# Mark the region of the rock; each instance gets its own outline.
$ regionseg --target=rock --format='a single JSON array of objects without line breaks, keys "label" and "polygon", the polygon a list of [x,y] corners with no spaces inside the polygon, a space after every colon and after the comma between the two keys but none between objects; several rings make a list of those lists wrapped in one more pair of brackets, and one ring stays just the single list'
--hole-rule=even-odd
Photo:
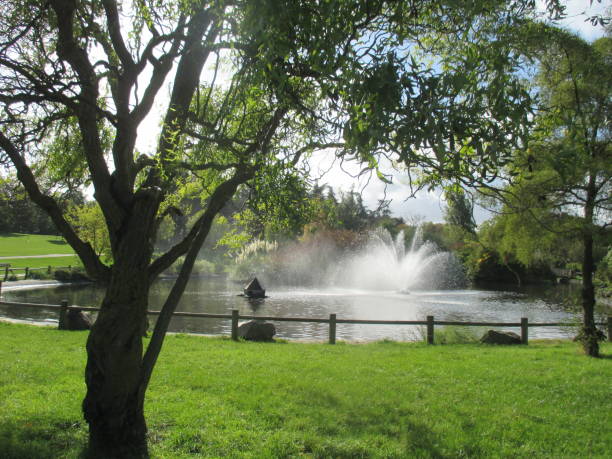
[{"label": "rock", "polygon": [[241,324],[238,328],[238,336],[246,340],[255,341],[273,341],[273,337],[276,333],[275,326],[271,323],[258,320],[253,320]]},{"label": "rock", "polygon": [[66,316],[66,325],[65,329],[70,330],[89,330],[92,324],[92,320],[89,314],[80,310],[76,309],[68,309]]},{"label": "rock", "polygon": [[519,335],[513,332],[507,332],[492,330],[488,330],[481,339],[481,343],[490,344],[501,344],[505,345],[516,344],[522,344],[521,338]]}]

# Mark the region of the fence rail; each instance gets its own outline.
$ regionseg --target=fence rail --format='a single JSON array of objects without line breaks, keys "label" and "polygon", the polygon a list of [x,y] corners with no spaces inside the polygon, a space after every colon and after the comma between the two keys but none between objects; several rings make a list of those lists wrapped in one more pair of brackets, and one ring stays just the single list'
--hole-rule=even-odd
[{"label": "fence rail", "polygon": [[[61,270],[66,270],[70,271],[74,268],[70,265],[63,267],[57,267],[51,266],[34,268],[32,267],[25,267],[21,268],[15,267],[9,267],[11,265],[3,264],[0,268],[3,272],[0,276],[0,281],[4,282],[8,281],[8,280],[11,275],[18,279],[24,280],[29,278],[32,273],[36,271],[43,271],[50,275],[53,271]],[[23,276],[21,278],[18,276]]]},{"label": "fence rail", "polygon": [[[529,327],[576,326],[576,324],[561,322],[529,322],[527,318],[521,318],[520,322],[470,322],[435,320],[434,316],[427,316],[426,321],[388,320],[339,319],[335,313],[331,313],[328,318],[279,317],[269,316],[240,315],[239,310],[233,309],[230,314],[219,314],[188,312],[174,312],[173,316],[179,317],[210,318],[231,320],[231,336],[233,340],[238,340],[238,324],[240,319],[282,322],[323,323],[329,324],[329,344],[335,344],[337,324],[384,325],[425,325],[427,329],[426,340],[428,344],[434,344],[434,330],[436,325],[443,326],[477,326],[500,327],[521,327],[521,340],[522,344],[528,344],[528,331]],[[58,329],[66,329],[66,315],[68,310],[73,310],[91,312],[98,312],[101,308],[69,305],[67,300],[63,300],[59,305],[16,302],[0,301],[0,306],[24,307],[44,309],[54,309],[59,311]],[[612,337],[612,315],[608,315],[607,322],[597,322],[596,326],[607,326],[608,338]],[[161,311],[147,311],[147,315],[159,315]]]}]

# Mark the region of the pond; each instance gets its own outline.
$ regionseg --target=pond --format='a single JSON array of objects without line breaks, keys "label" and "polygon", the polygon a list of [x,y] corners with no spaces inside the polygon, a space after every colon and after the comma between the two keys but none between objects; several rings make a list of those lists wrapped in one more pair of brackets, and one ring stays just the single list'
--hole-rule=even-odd
[{"label": "pond", "polygon": [[[500,289],[415,290],[405,293],[394,291],[375,291],[327,288],[323,289],[279,287],[268,288],[268,298],[255,302],[239,296],[242,285],[222,278],[191,279],[177,310],[183,311],[230,314],[232,309],[238,309],[241,314],[284,317],[328,318],[330,313],[336,313],[339,319],[410,320],[425,320],[427,315],[434,315],[436,320],[519,322],[521,317],[527,317],[530,322],[553,322],[576,323],[581,319],[575,308],[567,305],[578,299],[579,286],[532,287],[525,289],[504,287]],[[104,292],[99,288],[88,285],[3,292],[5,301],[56,304],[66,298],[72,305],[99,306]],[[351,341],[369,341],[385,339],[404,341],[422,340],[424,327],[412,326],[337,324],[337,339]],[[174,317],[171,324],[170,331],[223,335],[230,335],[230,320]],[[276,322],[277,337],[304,340],[327,340],[328,324],[289,322]],[[0,306],[0,315],[21,319],[54,321],[57,317],[57,311],[7,306]],[[567,338],[575,335],[576,327],[534,327],[529,330],[530,338]],[[172,282],[162,280],[153,285],[150,297],[150,310],[159,310]],[[478,327],[475,332],[479,337],[488,328]]]}]

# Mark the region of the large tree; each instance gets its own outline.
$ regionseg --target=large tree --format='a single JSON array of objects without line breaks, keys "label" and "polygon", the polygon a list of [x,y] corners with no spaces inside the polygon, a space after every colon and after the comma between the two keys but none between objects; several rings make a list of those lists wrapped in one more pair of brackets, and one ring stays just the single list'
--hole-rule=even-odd
[{"label": "large tree", "polygon": [[[590,43],[567,31],[549,25],[529,22],[514,31],[508,41],[514,43],[516,55],[522,56],[525,75],[529,75],[536,98],[527,141],[512,153],[512,159],[502,169],[496,168],[474,180],[473,170],[468,167],[459,182],[466,186],[479,186],[496,211],[507,214],[502,220],[508,230],[515,233],[504,235],[503,245],[522,249],[518,257],[525,265],[536,259],[540,251],[555,238],[553,233],[580,238],[582,248],[582,297],[583,323],[579,336],[587,355],[598,356],[600,335],[597,330],[594,317],[595,295],[593,276],[595,269],[594,242],[608,233],[612,220],[612,143],[610,118],[612,106],[612,38],[607,36]],[[534,242],[540,237],[540,245]]]},{"label": "large tree", "polygon": [[[82,408],[89,427],[89,452],[104,457],[146,456],[145,393],[169,323],[215,216],[242,183],[272,181],[314,149],[334,148],[336,155],[361,161],[376,169],[377,156],[396,153],[410,166],[430,164],[432,158],[458,172],[464,160],[488,168],[502,160],[488,145],[515,145],[523,132],[528,96],[509,70],[514,66],[496,32],[510,28],[535,5],[529,0],[463,2],[438,0],[424,1],[340,0],[318,1],[239,0],[137,1],[120,4],[114,0],[52,0],[45,2],[22,0],[0,5],[0,150],[34,202],[44,209],[81,259],[90,277],[106,284],[106,294],[87,342],[86,395]],[[39,184],[50,176],[57,182],[91,184],[108,229],[112,261],[107,265],[70,224],[56,201]],[[160,222],[178,213],[176,191],[188,184],[198,184],[207,203],[182,240],[162,254],[154,256],[154,246]],[[157,276],[181,256],[185,261],[164,305],[146,350],[143,341],[149,288]],[[159,133],[146,132],[144,121],[160,103],[166,107]],[[456,42],[465,53],[442,53],[429,60],[438,39]],[[160,134],[154,151],[137,151],[138,137]],[[448,139],[470,146],[476,153],[464,157],[451,154]],[[558,10],[557,1],[547,2]]]},{"label": "large tree", "polygon": [[538,26],[528,29],[526,39],[527,50],[531,47],[539,65],[535,80],[540,102],[536,114],[536,122],[529,147],[518,152],[516,159],[509,171],[514,177],[511,184],[505,192],[505,203],[512,211],[525,213],[547,231],[563,231],[562,225],[550,224],[550,211],[577,217],[568,220],[571,232],[579,236],[582,242],[582,295],[583,325],[579,336],[588,355],[599,356],[599,338],[594,319],[595,294],[593,279],[595,269],[594,256],[594,240],[604,234],[612,223],[612,134],[611,125],[612,103],[612,37],[604,37],[591,44],[570,33],[553,28]]}]

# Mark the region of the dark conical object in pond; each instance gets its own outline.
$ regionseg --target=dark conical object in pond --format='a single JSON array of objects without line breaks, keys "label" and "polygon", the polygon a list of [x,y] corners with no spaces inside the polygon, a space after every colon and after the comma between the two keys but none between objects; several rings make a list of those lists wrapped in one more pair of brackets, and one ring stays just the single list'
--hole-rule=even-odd
[{"label": "dark conical object in pond", "polygon": [[244,295],[251,298],[261,298],[265,297],[265,291],[260,284],[256,276],[244,289]]}]

